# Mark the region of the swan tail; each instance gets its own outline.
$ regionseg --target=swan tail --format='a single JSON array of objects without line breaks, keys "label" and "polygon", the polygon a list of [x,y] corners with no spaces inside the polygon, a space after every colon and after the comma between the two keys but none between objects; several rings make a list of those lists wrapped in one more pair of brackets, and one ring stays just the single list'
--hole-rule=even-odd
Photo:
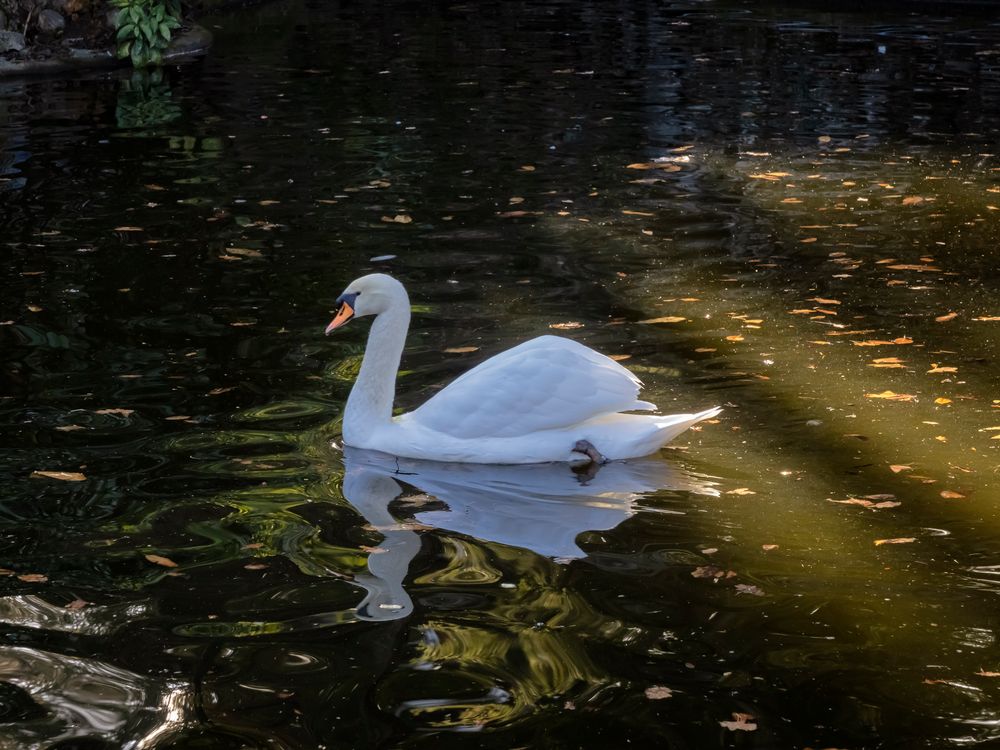
[{"label": "swan tail", "polygon": [[714,407],[707,410],[693,414],[686,414],[672,415],[668,417],[646,417],[653,423],[653,429],[635,441],[633,456],[647,455],[654,452],[694,425],[704,420],[715,417],[722,411],[722,407]]}]

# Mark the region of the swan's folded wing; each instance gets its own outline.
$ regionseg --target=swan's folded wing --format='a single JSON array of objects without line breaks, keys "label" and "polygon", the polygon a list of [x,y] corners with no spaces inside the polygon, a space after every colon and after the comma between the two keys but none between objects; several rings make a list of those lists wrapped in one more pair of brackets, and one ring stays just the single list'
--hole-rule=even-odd
[{"label": "swan's folded wing", "polygon": [[636,400],[641,382],[630,372],[609,358],[571,340],[555,336],[543,336],[531,340],[487,360],[463,375],[410,414],[409,418],[428,428],[459,438],[514,437],[542,430],[566,427],[600,415],[629,410],[655,408],[651,404]]}]

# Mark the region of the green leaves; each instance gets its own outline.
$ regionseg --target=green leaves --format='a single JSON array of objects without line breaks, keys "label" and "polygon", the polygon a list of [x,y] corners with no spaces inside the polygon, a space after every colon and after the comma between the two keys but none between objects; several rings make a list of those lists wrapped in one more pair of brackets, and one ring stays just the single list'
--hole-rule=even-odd
[{"label": "green leaves", "polygon": [[180,26],[181,9],[179,0],[112,0],[113,5],[121,9],[118,16],[116,36],[117,47],[116,56],[120,59],[129,58],[135,68],[143,68],[151,65],[156,66],[162,64],[163,54],[169,44],[173,30]]}]

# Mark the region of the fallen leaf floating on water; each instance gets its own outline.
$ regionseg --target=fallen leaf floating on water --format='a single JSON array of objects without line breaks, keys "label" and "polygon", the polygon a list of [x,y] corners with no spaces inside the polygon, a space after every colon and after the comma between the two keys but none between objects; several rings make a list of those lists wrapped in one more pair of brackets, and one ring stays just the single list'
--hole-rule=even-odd
[{"label": "fallen leaf floating on water", "polygon": [[736,573],[731,570],[726,570],[714,565],[698,566],[691,574],[694,578],[710,578],[715,580],[726,579],[736,577]]},{"label": "fallen leaf floating on water", "polygon": [[553,329],[562,330],[569,330],[576,329],[584,327],[583,323],[572,321],[571,322],[557,323],[549,324],[549,328]]},{"label": "fallen leaf floating on water", "polygon": [[943,397],[939,397],[934,400],[935,404],[943,405],[952,403],[951,399]]},{"label": "fallen leaf floating on water", "polygon": [[679,316],[666,316],[664,317],[653,318],[637,321],[641,324],[675,323],[683,322],[687,320],[687,318]]},{"label": "fallen leaf floating on water", "polygon": [[756,731],[757,725],[752,714],[744,713],[732,712],[733,721],[720,721],[719,725],[731,731]]},{"label": "fallen leaf floating on water", "polygon": [[626,169],[641,170],[657,170],[667,172],[676,172],[681,170],[680,165],[668,163],[644,162],[640,163],[634,163],[627,165]]},{"label": "fallen leaf floating on water", "polygon": [[725,494],[746,495],[753,495],[757,493],[745,487],[741,487],[726,492]]},{"label": "fallen leaf floating on water", "polygon": [[770,181],[776,181],[783,177],[791,176],[791,173],[779,171],[771,171],[773,172],[759,173],[752,173],[747,176],[752,179],[760,179]]},{"label": "fallen leaf floating on water", "polygon": [[58,426],[54,428],[56,431],[65,432],[69,432],[87,429],[85,427],[78,425],[72,424],[74,425],[68,425]]},{"label": "fallen leaf floating on water", "polygon": [[911,394],[902,394],[896,393],[890,390],[887,390],[877,394],[873,393],[865,394],[865,398],[879,399],[895,401],[915,401],[917,397]]},{"label": "fallen leaf floating on water", "polygon": [[885,266],[888,268],[894,270],[910,270],[920,272],[938,272],[942,269],[929,265],[913,264],[896,264]]},{"label": "fallen leaf floating on water", "polygon": [[925,201],[924,197],[919,196],[907,196],[902,199],[902,205],[917,205]]},{"label": "fallen leaf floating on water", "polygon": [[1000,316],[981,316],[972,318],[972,320],[977,321],[1000,321]]},{"label": "fallen leaf floating on water", "polygon": [[87,601],[79,598],[77,598],[72,601],[64,605],[64,609],[75,610],[80,610],[84,608],[91,603]]},{"label": "fallen leaf floating on water", "polygon": [[467,346],[463,347],[457,347],[447,348],[443,350],[444,353],[459,354],[469,353],[477,351],[480,348],[476,346]]},{"label": "fallen leaf floating on water", "polygon": [[958,316],[958,312],[950,312],[947,314],[935,317],[935,322],[946,322],[952,320]]},{"label": "fallen leaf floating on water", "polygon": [[838,300],[817,297],[815,298],[810,298],[809,301],[813,301],[820,304],[833,305],[839,305],[843,303]]},{"label": "fallen leaf floating on water", "polygon": [[96,410],[93,412],[98,415],[113,415],[125,417],[131,416],[135,411],[131,409],[119,408],[106,408],[102,409]]},{"label": "fallen leaf floating on water", "polygon": [[888,539],[879,539],[874,541],[875,546],[879,546],[887,544],[905,544],[914,542],[917,540],[914,538],[892,538]]},{"label": "fallen leaf floating on water", "polygon": [[870,340],[860,341],[852,340],[852,344],[856,346],[871,346],[894,345],[905,345],[912,344],[913,340],[907,337],[899,337],[892,340]]},{"label": "fallen leaf floating on water", "polygon": [[944,490],[940,492],[940,497],[947,499],[962,499],[966,497],[966,496],[960,493],[950,490]]},{"label": "fallen leaf floating on water", "polygon": [[981,670],[974,673],[979,676],[995,678],[1000,677],[1000,672],[988,671]]},{"label": "fallen leaf floating on water", "polygon": [[736,584],[735,589],[737,595],[742,595],[765,596],[765,592],[755,585],[749,584]]},{"label": "fallen leaf floating on water", "polygon": [[76,472],[54,471],[33,471],[29,478],[47,478],[65,481],[71,481],[75,482],[84,481],[88,478],[82,473]]},{"label": "fallen leaf floating on water", "polygon": [[928,374],[941,373],[954,373],[958,371],[958,367],[948,366],[939,366],[932,362],[931,369],[927,371]]},{"label": "fallen leaf floating on water", "polygon": [[899,507],[902,503],[898,501],[890,500],[883,500],[879,502],[874,502],[869,499],[852,497],[842,500],[838,500],[828,499],[828,501],[835,503],[849,505],[855,505],[869,509],[878,510]]},{"label": "fallen leaf floating on water", "polygon": [[644,693],[646,697],[651,700],[658,700],[667,699],[672,697],[672,690],[664,686],[652,686],[645,689]]},{"label": "fallen leaf floating on water", "polygon": [[391,223],[408,224],[412,222],[412,218],[408,215],[404,214],[397,214],[393,217],[383,216],[381,217],[381,221],[387,223]]},{"label": "fallen leaf floating on water", "polygon": [[622,209],[621,213],[627,215],[635,216],[652,217],[656,215],[653,213],[626,209]]},{"label": "fallen leaf floating on water", "polygon": [[154,554],[145,554],[145,559],[150,562],[162,566],[172,568],[177,567],[177,563],[166,557]]},{"label": "fallen leaf floating on water", "polygon": [[740,335],[731,335],[733,336],[729,336],[725,337],[727,341],[739,342],[744,340],[744,337]]},{"label": "fallen leaf floating on water", "polygon": [[114,228],[114,231],[125,232],[141,232],[145,231],[143,227],[129,226],[119,226]]},{"label": "fallen leaf floating on water", "polygon": [[894,473],[899,473],[903,471],[908,471],[912,470],[912,467],[908,465],[890,465],[889,468]]},{"label": "fallen leaf floating on water", "polygon": [[24,582],[35,583],[43,583],[48,581],[48,577],[43,574],[33,573],[28,573],[26,574],[22,574],[17,576],[18,579]]}]

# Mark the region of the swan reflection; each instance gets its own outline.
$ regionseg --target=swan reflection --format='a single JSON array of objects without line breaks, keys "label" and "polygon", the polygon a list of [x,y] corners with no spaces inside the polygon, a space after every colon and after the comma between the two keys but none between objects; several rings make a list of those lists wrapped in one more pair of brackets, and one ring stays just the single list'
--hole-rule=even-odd
[{"label": "swan reflection", "polygon": [[442,502],[412,517],[419,524],[462,534],[484,541],[522,548],[561,561],[587,557],[575,540],[582,532],[612,529],[635,513],[635,503],[648,493],[662,489],[718,495],[711,482],[691,475],[656,457],[608,463],[591,474],[577,474],[568,464],[486,465],[463,463],[453,464],[400,458],[377,452],[345,447],[343,495],[384,537],[377,551],[369,556],[368,573],[357,576],[355,581],[367,590],[367,595],[356,610],[360,620],[392,620],[410,615],[414,605],[402,585],[412,560],[420,550],[420,537],[412,527],[400,523],[389,513],[389,504],[404,492],[404,483]]}]

